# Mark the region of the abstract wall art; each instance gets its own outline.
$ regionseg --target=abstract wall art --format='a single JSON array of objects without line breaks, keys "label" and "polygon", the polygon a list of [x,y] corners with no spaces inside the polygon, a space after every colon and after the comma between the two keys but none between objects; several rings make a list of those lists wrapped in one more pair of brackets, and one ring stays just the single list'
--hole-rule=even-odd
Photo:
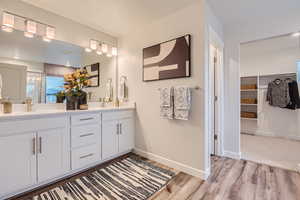
[{"label": "abstract wall art", "polygon": [[149,47],[143,49],[143,81],[151,81],[169,79],[189,77],[191,76],[191,35],[186,35],[181,37]]},{"label": "abstract wall art", "polygon": [[96,64],[92,64],[84,67],[87,71],[90,76],[89,77],[90,82],[91,82],[89,87],[99,87],[100,83],[100,63],[94,63]]}]

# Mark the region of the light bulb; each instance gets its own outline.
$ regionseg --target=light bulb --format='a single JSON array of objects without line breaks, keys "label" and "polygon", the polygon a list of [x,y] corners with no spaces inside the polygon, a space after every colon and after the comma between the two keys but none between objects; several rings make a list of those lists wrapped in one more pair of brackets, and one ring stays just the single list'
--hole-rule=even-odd
[{"label": "light bulb", "polygon": [[95,40],[90,40],[90,49],[95,50],[96,50],[98,46],[98,42]]},{"label": "light bulb", "polygon": [[14,31],[15,30],[11,27],[9,27],[4,25],[2,26],[1,27],[2,31],[9,32],[9,33]]},{"label": "light bulb", "polygon": [[89,48],[85,48],[85,51],[89,53],[89,52],[93,51]]},{"label": "light bulb", "polygon": [[101,45],[102,51],[103,53],[107,53],[108,51],[108,45],[104,43]]},{"label": "light bulb", "polygon": [[28,38],[33,38],[34,36],[34,34],[29,32],[24,32],[24,36]]},{"label": "light bulb", "polygon": [[45,36],[43,37],[43,41],[47,42],[51,42],[51,39]]}]

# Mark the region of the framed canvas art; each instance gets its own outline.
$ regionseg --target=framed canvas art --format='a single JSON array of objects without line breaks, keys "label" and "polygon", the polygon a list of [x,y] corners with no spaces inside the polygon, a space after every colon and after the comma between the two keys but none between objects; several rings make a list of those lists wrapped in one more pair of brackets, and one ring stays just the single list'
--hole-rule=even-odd
[{"label": "framed canvas art", "polygon": [[191,35],[186,35],[181,37],[165,42],[149,47],[143,49],[143,81],[151,81],[169,79],[191,77]]},{"label": "framed canvas art", "polygon": [[84,67],[87,71],[90,76],[89,75],[89,79],[91,83],[89,87],[99,87],[100,83],[100,63],[94,63],[96,64],[89,65]]}]

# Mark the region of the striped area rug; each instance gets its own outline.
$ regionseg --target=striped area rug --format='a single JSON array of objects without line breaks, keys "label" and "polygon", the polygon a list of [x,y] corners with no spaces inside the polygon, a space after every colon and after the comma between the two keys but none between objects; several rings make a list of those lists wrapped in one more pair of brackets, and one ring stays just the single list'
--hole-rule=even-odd
[{"label": "striped area rug", "polygon": [[148,161],[134,155],[130,155],[130,156],[119,161],[114,162],[103,168],[97,170],[89,174],[76,179],[33,197],[29,199],[38,200],[146,200],[168,183],[175,174],[174,172],[164,169],[154,165]]}]

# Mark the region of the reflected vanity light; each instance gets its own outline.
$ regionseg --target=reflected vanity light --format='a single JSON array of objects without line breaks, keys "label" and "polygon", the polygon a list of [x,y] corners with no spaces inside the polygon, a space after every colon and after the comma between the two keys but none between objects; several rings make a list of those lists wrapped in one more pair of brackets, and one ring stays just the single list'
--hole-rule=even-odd
[{"label": "reflected vanity light", "polygon": [[95,40],[91,39],[90,42],[90,49],[95,50],[96,50],[98,46],[98,42]]},{"label": "reflected vanity light", "polygon": [[2,25],[1,27],[2,31],[8,32],[9,33],[14,31],[15,30],[11,27],[7,27],[9,26]]},{"label": "reflected vanity light", "polygon": [[101,48],[103,53],[107,53],[108,51],[108,45],[104,43],[101,45]]},{"label": "reflected vanity light", "polygon": [[89,48],[85,48],[85,51],[89,53],[90,52],[92,52],[92,49]]},{"label": "reflected vanity light", "polygon": [[43,39],[43,41],[47,42],[51,42],[51,39],[47,38],[49,37],[44,36]]},{"label": "reflected vanity light", "polygon": [[102,55],[103,54],[101,50],[98,50],[96,51],[97,55]]},{"label": "reflected vanity light", "polygon": [[28,38],[33,38],[34,36],[35,35],[29,32],[24,32],[24,36]]}]

